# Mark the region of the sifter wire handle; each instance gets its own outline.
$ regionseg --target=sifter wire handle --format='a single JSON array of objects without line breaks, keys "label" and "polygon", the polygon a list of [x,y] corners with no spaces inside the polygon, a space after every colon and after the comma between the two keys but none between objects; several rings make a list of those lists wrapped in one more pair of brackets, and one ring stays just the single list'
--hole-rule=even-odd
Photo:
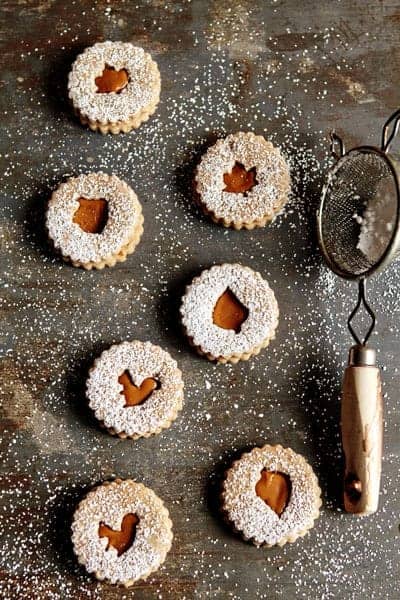
[{"label": "sifter wire handle", "polygon": [[344,143],[342,139],[335,131],[336,130],[331,130],[329,134],[330,146],[330,151],[332,156],[337,160],[343,157],[345,153],[345,148]]},{"label": "sifter wire handle", "polygon": [[381,150],[385,153],[389,153],[391,145],[399,130],[400,124],[400,109],[398,109],[390,116],[383,126],[382,135]]},{"label": "sifter wire handle", "polygon": [[[366,278],[359,279],[358,290],[358,300],[356,305],[351,313],[348,318],[347,325],[348,323],[348,328],[353,338],[358,345],[366,345],[375,327],[376,321],[376,317],[374,312],[366,298]],[[371,322],[368,330],[362,341],[361,341],[352,324],[353,320],[361,309],[362,307],[365,309],[371,320]]]}]

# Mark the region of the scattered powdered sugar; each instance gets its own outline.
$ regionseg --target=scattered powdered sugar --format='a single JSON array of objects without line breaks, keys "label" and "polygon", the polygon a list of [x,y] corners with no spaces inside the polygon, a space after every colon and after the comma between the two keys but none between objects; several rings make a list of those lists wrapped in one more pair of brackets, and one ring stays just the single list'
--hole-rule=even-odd
[{"label": "scattered powdered sugar", "polygon": [[[203,352],[211,354],[216,357],[228,357],[234,354],[240,354],[251,351],[273,335],[278,323],[279,310],[274,294],[267,282],[262,278],[260,274],[247,267],[237,264],[214,265],[211,269],[202,272],[188,287],[182,301],[181,312],[183,324],[187,334],[192,340],[194,345],[200,348]],[[247,319],[243,323],[239,333],[219,327],[213,323],[213,312],[216,302],[228,287],[249,312]]]},{"label": "scattered powdered sugar", "polygon": [[[312,527],[313,523],[319,512],[319,508],[321,504],[320,491],[316,477],[311,468],[301,455],[297,454],[290,449],[285,449],[280,446],[271,446],[267,445],[260,448],[254,448],[251,452],[243,454],[228,471],[223,486],[223,508],[227,518],[245,539],[253,541],[257,545],[267,544],[272,546],[284,541],[292,540]],[[280,516],[262,499],[256,493],[256,485],[260,478],[262,469],[281,472],[289,476],[291,483],[291,491],[287,506]]]},{"label": "scattered powdered sugar", "polygon": [[[92,120],[102,123],[126,121],[140,111],[157,102],[160,92],[160,77],[157,65],[144,50],[129,43],[105,41],[91,46],[78,56],[73,65],[70,73],[68,82],[69,96],[74,106],[84,116]],[[128,72],[129,82],[119,93],[97,93],[96,78],[101,75],[106,65],[119,70],[124,69]]]},{"label": "scattered powdered sugar", "polygon": [[[175,360],[163,349],[149,342],[132,341],[115,345],[103,352],[101,356],[96,360],[87,382],[87,395],[90,407],[94,410],[96,417],[108,428],[114,429],[118,433],[125,433],[131,436],[141,436],[157,432],[162,428],[169,426],[171,421],[176,418],[178,411],[182,409],[183,397],[183,386],[182,375]],[[123,387],[118,381],[118,377],[127,369],[135,385],[140,386],[144,379],[151,377],[157,379],[160,385],[143,404],[135,406],[125,407],[125,399],[122,393]]]},{"label": "scattered powdered sugar", "polygon": [[[164,561],[172,542],[172,526],[168,512],[160,498],[150,489],[131,480],[117,481],[99,486],[90,492],[80,503],[74,515],[72,526],[72,540],[77,557],[90,573],[95,573],[98,578],[105,578],[112,583],[124,583],[137,580],[158,569]],[[139,519],[133,544],[120,556],[112,546],[107,550],[108,538],[99,536],[99,527],[101,522],[115,530],[120,530],[123,517],[130,513],[135,514]]]},{"label": "scattered powdered sugar", "polygon": [[[329,162],[327,134],[333,125],[351,139],[375,143],[387,111],[375,91],[387,70],[376,71],[376,59],[387,56],[397,35],[396,7],[367,6],[378,18],[359,20],[359,5],[345,0],[311,16],[282,2],[200,3],[102,3],[91,6],[72,0],[68,3],[28,3],[20,15],[29,15],[30,27],[16,52],[15,39],[5,40],[3,57],[11,67],[3,72],[4,85],[13,90],[3,113],[1,146],[3,207],[1,212],[2,344],[2,403],[7,412],[2,420],[0,514],[2,537],[0,596],[6,600],[61,600],[148,597],[185,600],[228,597],[234,600],[337,598],[391,600],[400,595],[400,580],[392,575],[398,571],[399,478],[398,341],[400,333],[399,270],[395,265],[370,281],[370,302],[379,303],[378,326],[372,340],[385,364],[385,444],[380,511],[367,519],[356,519],[341,512],[340,383],[350,337],[345,324],[357,290],[326,270],[315,242],[315,211]],[[70,522],[76,505],[94,484],[116,476],[139,479],[166,501],[174,523],[175,545],[159,572],[127,591],[98,582],[77,564],[70,547]],[[306,537],[282,548],[260,550],[237,539],[222,524],[216,506],[222,472],[249,446],[280,442],[305,456],[317,473],[325,500],[321,517]],[[275,344],[257,358],[221,369],[192,353],[178,328],[178,303],[185,283],[215,262],[241,262],[260,271],[274,289],[282,314]],[[100,169],[120,176],[137,191],[146,217],[144,239],[127,262],[106,271],[86,272],[66,266],[49,250],[40,234],[45,202],[63,177]],[[165,433],[132,443],[103,432],[89,416],[84,395],[86,375],[96,356],[112,344],[137,339],[151,339],[177,356],[185,378],[185,408],[181,418]],[[239,130],[254,130],[280,148],[291,169],[292,192],[281,216],[270,227],[238,233],[213,225],[194,207],[190,190],[194,170],[206,148],[218,139]],[[106,39],[132,40],[156,57],[166,83],[156,115],[132,134],[102,137],[82,128],[65,102],[65,76],[78,52],[104,35]],[[397,82],[393,72],[385,81],[386,99]],[[15,11],[3,11],[14,27]],[[359,82],[364,90],[352,95]]]},{"label": "scattered powdered sugar", "polygon": [[386,177],[379,181],[374,196],[368,202],[362,216],[354,216],[360,225],[360,232],[357,247],[367,257],[371,264],[375,264],[382,256],[385,251],[388,247],[393,234],[396,219],[398,198],[396,189],[393,183],[393,179]]},{"label": "scattered powdered sugar", "polygon": [[[49,202],[46,217],[46,223],[49,235],[55,246],[65,256],[80,263],[99,262],[116,254],[133,238],[137,229],[141,224],[142,209],[135,193],[126,183],[114,175],[109,175],[101,172],[87,174],[72,178],[61,184],[53,194]],[[88,199],[106,199],[108,208],[108,217],[106,225],[101,233],[87,233],[78,224],[73,222],[73,215],[79,207],[78,200],[81,197]]]},{"label": "scattered powdered sugar", "polygon": [[[198,166],[196,175],[197,189],[201,202],[205,204],[206,208],[218,218],[223,218],[229,221],[251,222],[266,216],[271,217],[280,209],[287,199],[290,187],[290,179],[288,167],[279,150],[261,136],[250,133],[239,132],[230,135],[209,148]],[[256,185],[245,194],[239,193],[231,193],[223,191],[225,186],[223,176],[231,171],[236,162],[242,163],[247,170],[256,169]]]}]

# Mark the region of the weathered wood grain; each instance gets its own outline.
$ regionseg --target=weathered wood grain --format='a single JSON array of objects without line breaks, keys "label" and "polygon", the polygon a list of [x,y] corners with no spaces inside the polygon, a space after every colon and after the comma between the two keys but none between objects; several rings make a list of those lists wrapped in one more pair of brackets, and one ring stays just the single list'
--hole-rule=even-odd
[{"label": "weathered wood grain", "polygon": [[[381,124],[400,103],[400,2],[389,0],[176,1],[3,0],[0,4],[1,216],[0,224],[2,384],[0,482],[0,597],[7,599],[161,598],[312,599],[399,598],[399,408],[398,404],[400,283],[398,263],[370,283],[370,298],[378,313],[377,335],[373,339],[383,366],[386,417],[381,510],[363,521],[342,513],[339,389],[350,337],[344,326],[356,293],[352,286],[328,276],[319,255],[314,235],[314,213],[328,160],[326,134],[334,126],[349,145],[379,142]],[[174,523],[175,542],[163,569],[128,592],[92,580],[74,561],[69,538],[70,519],[77,502],[93,484],[117,476],[138,478],[164,498]],[[305,455],[317,471],[323,490],[325,508],[315,528],[305,539],[283,549],[259,550],[240,541],[222,523],[218,513],[218,484],[227,465],[244,450],[264,442],[284,444]],[[176,315],[184,285],[205,266],[226,261],[240,261],[262,272],[276,292],[282,314],[277,340],[255,360],[231,367],[215,366],[196,356],[182,337]],[[99,429],[83,398],[86,374],[95,357],[113,342],[134,338],[151,340],[170,350],[184,372],[187,404],[173,428],[154,438],[133,443],[113,438]],[[47,245],[42,216],[50,192],[64,176],[98,169],[117,173],[136,189],[146,218],[144,239],[126,263],[102,272],[86,273],[62,264]],[[208,222],[196,209],[191,199],[191,177],[201,154],[217,137],[240,129],[257,131],[281,146],[290,161],[295,191],[290,205],[271,227],[255,232],[228,232]],[[85,46],[104,39],[133,41],[150,51],[161,67],[163,99],[154,118],[131,135],[107,139],[84,130],[74,118],[66,100],[66,77],[72,61]]]}]

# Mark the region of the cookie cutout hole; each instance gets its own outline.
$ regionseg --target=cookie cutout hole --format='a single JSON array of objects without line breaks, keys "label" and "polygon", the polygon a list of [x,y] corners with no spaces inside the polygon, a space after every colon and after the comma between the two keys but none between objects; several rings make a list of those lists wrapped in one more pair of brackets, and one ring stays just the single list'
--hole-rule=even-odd
[{"label": "cookie cutout hole", "polygon": [[242,163],[236,162],[231,172],[223,174],[223,179],[226,186],[223,191],[230,193],[241,193],[246,194],[258,183],[256,179],[256,168],[254,167],[247,171],[245,167]]},{"label": "cookie cutout hole", "polygon": [[155,390],[161,388],[160,382],[151,377],[144,379],[140,386],[135,385],[128,371],[124,371],[117,381],[123,386],[123,391],[119,392],[125,396],[125,407],[136,406],[144,403],[152,394]]},{"label": "cookie cutout hole", "polygon": [[275,471],[269,471],[264,468],[261,472],[261,477],[255,486],[256,494],[280,517],[284,511],[290,499],[291,491],[291,481],[289,476],[283,473]]},{"label": "cookie cutout hole", "polygon": [[119,93],[127,86],[129,82],[129,78],[128,73],[125,68],[117,71],[114,67],[107,65],[103,69],[102,75],[95,78],[95,83],[97,87],[97,93]]},{"label": "cookie cutout hole", "polygon": [[234,330],[236,334],[239,333],[244,322],[248,317],[249,311],[239,300],[231,290],[227,288],[217,301],[214,308],[213,315],[213,321],[215,325],[224,329]]},{"label": "cookie cutout hole", "polygon": [[136,536],[136,530],[139,519],[134,513],[128,513],[123,517],[121,525],[121,530],[114,530],[104,523],[102,521],[99,526],[99,538],[108,538],[108,544],[106,550],[108,550],[112,547],[117,550],[118,557],[120,556],[128,550],[132,545]]},{"label": "cookie cutout hole", "polygon": [[73,222],[79,225],[82,230],[87,233],[101,234],[108,220],[108,202],[104,199],[94,199],[78,198],[79,207],[75,212],[73,218]]}]

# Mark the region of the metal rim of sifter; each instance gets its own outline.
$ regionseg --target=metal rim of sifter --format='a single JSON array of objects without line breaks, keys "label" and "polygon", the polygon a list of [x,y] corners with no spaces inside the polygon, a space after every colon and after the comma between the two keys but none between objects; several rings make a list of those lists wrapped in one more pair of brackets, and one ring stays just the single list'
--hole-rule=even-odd
[{"label": "metal rim of sifter", "polygon": [[[337,161],[328,174],[327,180],[323,188],[320,205],[317,214],[317,228],[319,244],[326,263],[331,270],[344,279],[359,281],[358,302],[348,318],[348,327],[353,338],[361,346],[365,346],[375,326],[376,318],[373,310],[366,299],[366,279],[389,264],[399,252],[400,246],[400,158],[390,154],[391,145],[400,128],[400,108],[386,120],[382,130],[381,147],[369,146],[361,146],[353,148],[346,153],[343,141],[333,130],[330,134],[331,154]],[[346,190],[351,189],[350,183],[337,176],[342,171],[346,172],[346,168],[351,172],[351,161],[356,161],[359,156],[361,160],[380,169],[380,173],[386,172],[382,179],[390,176],[393,187],[395,206],[393,213],[393,229],[388,238],[384,249],[377,260],[373,261],[364,256],[365,260],[362,267],[352,268],[357,262],[356,258],[351,257],[351,251],[357,252],[361,256],[354,242],[355,221],[351,224],[351,208],[353,207],[346,196]],[[371,318],[371,324],[362,341],[352,326],[352,321],[362,304]],[[326,239],[324,225],[326,216],[328,229],[330,225],[329,218],[339,214],[336,224],[343,224],[342,230],[330,240]],[[340,246],[340,235],[344,237],[347,247],[347,254],[350,258],[339,261],[334,255],[340,256],[339,252],[335,252],[334,248]],[[346,238],[348,228],[353,230],[353,239],[351,244]],[[372,177],[366,178],[367,184],[371,182],[371,186],[377,182]],[[343,219],[340,214],[340,209],[348,211]],[[371,197],[377,192],[375,188]],[[334,202],[339,199],[342,203]],[[349,183],[349,189],[345,184]]]},{"label": "metal rim of sifter", "polygon": [[[330,170],[325,184],[322,191],[322,195],[317,217],[317,228],[319,244],[326,262],[331,269],[342,278],[352,280],[362,280],[381,270],[393,260],[399,250],[400,242],[400,158],[393,157],[390,153],[391,145],[400,128],[400,108],[389,117],[382,128],[382,139],[380,148],[373,146],[361,146],[353,148],[346,152],[343,141],[333,130],[330,134],[331,154],[338,161]],[[392,180],[396,194],[396,214],[392,234],[388,240],[387,246],[378,260],[369,266],[357,273],[343,267],[334,259],[325,242],[324,229],[324,216],[330,192],[333,186],[338,173],[349,160],[353,158],[356,153],[360,155],[372,155],[383,161],[392,176]],[[389,135],[389,130],[392,125],[392,129]]]}]

